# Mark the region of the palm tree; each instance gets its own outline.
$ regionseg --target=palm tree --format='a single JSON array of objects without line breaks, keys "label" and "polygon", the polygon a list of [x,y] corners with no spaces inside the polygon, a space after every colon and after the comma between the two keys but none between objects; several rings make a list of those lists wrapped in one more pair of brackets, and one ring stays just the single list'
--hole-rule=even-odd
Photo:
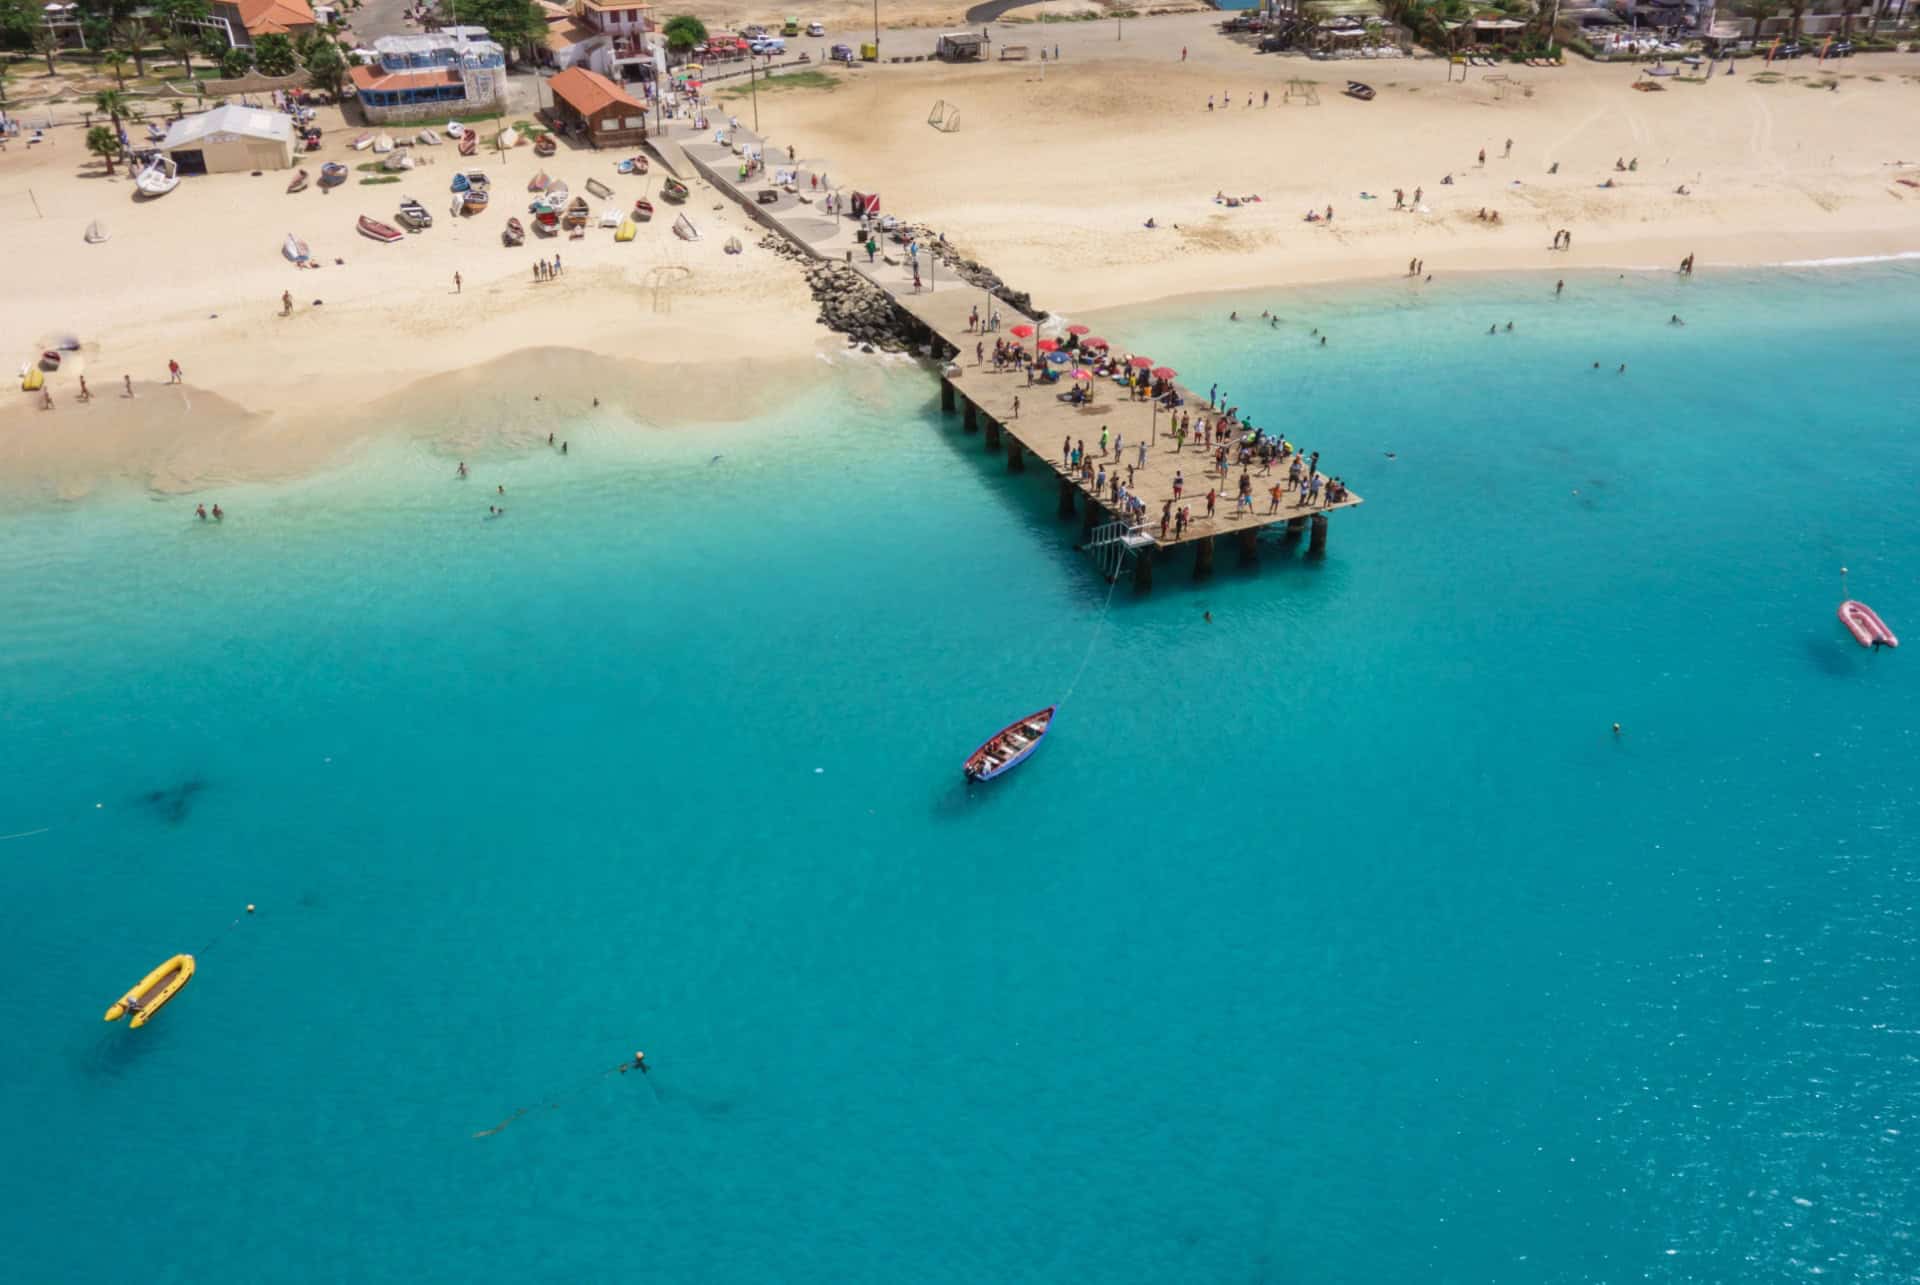
[{"label": "palm tree", "polygon": [[108,174],[112,173],[114,163],[122,149],[116,132],[105,126],[93,126],[85,135],[85,145],[90,152],[100,157]]},{"label": "palm tree", "polygon": [[140,119],[140,113],[120,90],[102,90],[96,96],[94,102],[95,110],[110,117],[116,141],[121,133],[123,118],[136,121]]},{"label": "palm tree", "polygon": [[120,89],[124,90],[124,71],[127,61],[126,55],[117,49],[110,49],[101,55],[100,61],[102,66],[112,71]]},{"label": "palm tree", "polygon": [[115,33],[133,59],[138,77],[145,77],[143,43],[147,33],[144,19],[136,16],[123,19],[115,25]]},{"label": "palm tree", "polygon": [[164,44],[166,51],[182,65],[186,77],[191,79],[193,72],[191,59],[195,49],[195,42],[183,34],[176,32],[168,37]]}]

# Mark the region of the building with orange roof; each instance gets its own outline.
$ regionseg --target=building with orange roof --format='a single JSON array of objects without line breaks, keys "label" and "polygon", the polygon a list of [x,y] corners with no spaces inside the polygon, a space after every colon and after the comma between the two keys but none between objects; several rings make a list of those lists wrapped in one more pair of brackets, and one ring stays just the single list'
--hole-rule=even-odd
[{"label": "building with orange roof", "polygon": [[381,37],[373,42],[375,61],[349,68],[351,82],[363,116],[373,123],[414,122],[497,111],[504,106],[507,87],[504,50],[481,27],[451,27],[432,33]]},{"label": "building with orange roof", "polygon": [[308,0],[210,0],[208,17],[199,21],[198,25],[211,28],[223,34],[231,47],[250,47],[259,35],[282,34],[294,38],[317,30],[318,22]]},{"label": "building with orange roof", "polygon": [[599,73],[577,66],[561,72],[546,82],[555,102],[549,112],[561,130],[594,146],[626,146],[644,141],[647,135],[647,107],[620,85]]}]

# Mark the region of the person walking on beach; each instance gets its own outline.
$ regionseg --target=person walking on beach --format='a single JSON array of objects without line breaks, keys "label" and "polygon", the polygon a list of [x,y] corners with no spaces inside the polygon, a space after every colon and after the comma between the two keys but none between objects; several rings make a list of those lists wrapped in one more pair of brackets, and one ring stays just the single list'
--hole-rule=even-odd
[{"label": "person walking on beach", "polygon": [[123,374],[124,397],[131,398],[134,396],[130,374]]},{"label": "person walking on beach", "polygon": [[1017,419],[1019,415],[1020,405],[1020,398],[1016,394],[1012,400],[1012,405],[1011,418]]},{"label": "person walking on beach", "polygon": [[290,291],[283,291],[282,301],[283,309],[281,316],[284,317],[290,316],[293,310],[293,303]]},{"label": "person walking on beach", "polygon": [[462,275],[457,269],[453,274],[453,281],[455,286],[456,294],[462,293]]},{"label": "person walking on beach", "polygon": [[182,370],[176,359],[168,359],[169,384],[179,384],[182,380]]},{"label": "person walking on beach", "polygon": [[1510,137],[1505,140],[1505,149],[1502,157],[1510,157],[1513,141]]},{"label": "person walking on beach", "polygon": [[77,399],[84,402],[89,402],[92,396],[87,384],[86,378],[83,374],[78,377],[79,394]]},{"label": "person walking on beach", "polygon": [[1070,436],[1063,438],[1063,462],[1069,466],[1072,464],[1072,441]]},{"label": "person walking on beach", "polygon": [[1137,457],[1138,467],[1145,468],[1147,460],[1147,442],[1140,442],[1137,447]]},{"label": "person walking on beach", "polygon": [[1480,166],[1484,166],[1486,159],[1486,153],[1484,148],[1481,148],[1478,153],[1478,163]]},{"label": "person walking on beach", "polygon": [[1187,59],[1188,53],[1188,47],[1182,46],[1180,53],[1180,61],[1184,63]]}]

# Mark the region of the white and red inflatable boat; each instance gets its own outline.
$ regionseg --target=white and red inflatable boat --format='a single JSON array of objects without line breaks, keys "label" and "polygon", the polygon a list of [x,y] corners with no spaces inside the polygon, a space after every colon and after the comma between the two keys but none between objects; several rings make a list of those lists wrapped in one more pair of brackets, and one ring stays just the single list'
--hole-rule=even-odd
[{"label": "white and red inflatable boat", "polygon": [[1898,639],[1872,608],[1856,600],[1847,600],[1839,605],[1838,617],[1855,639],[1863,646],[1877,649],[1881,647],[1898,647]]}]

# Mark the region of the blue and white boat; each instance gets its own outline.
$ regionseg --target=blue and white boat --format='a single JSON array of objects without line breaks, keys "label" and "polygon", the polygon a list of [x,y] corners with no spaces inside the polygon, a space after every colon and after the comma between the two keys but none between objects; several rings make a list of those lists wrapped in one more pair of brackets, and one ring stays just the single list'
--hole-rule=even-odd
[{"label": "blue and white boat", "polygon": [[1010,771],[1033,754],[1047,733],[1056,711],[1057,706],[1049,706],[1012,723],[981,744],[966,760],[963,771],[969,779],[979,781],[991,780]]}]

